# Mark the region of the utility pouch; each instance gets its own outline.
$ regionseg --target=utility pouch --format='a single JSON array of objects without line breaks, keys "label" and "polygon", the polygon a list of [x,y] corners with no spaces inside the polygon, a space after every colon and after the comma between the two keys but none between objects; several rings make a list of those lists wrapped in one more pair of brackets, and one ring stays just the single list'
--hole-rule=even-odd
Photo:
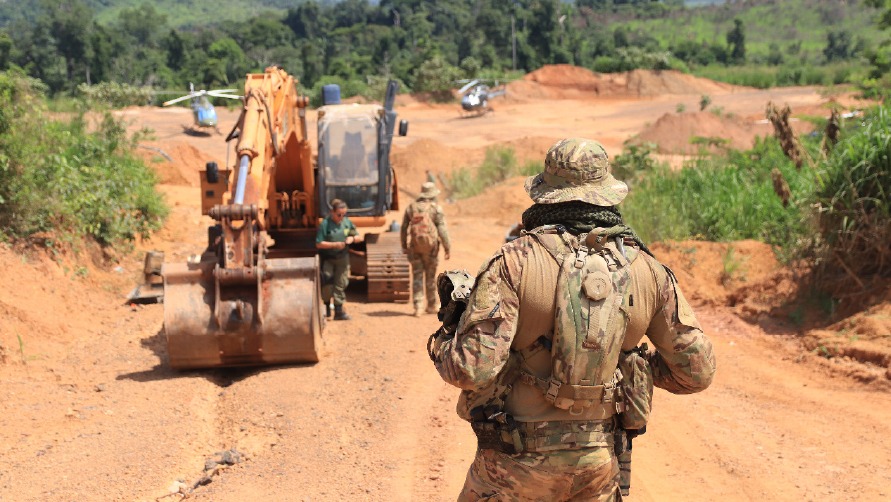
[{"label": "utility pouch", "polygon": [[651,410],[653,391],[653,372],[646,357],[648,348],[646,344],[627,351],[622,351],[619,357],[618,366],[622,376],[621,385],[624,403],[624,410],[620,415],[622,428],[636,430],[644,428],[648,421]]},{"label": "utility pouch", "polygon": [[471,422],[472,428],[477,438],[477,445],[479,449],[488,449],[511,454],[515,453],[512,444],[505,443],[501,438],[501,431],[494,422]]},{"label": "utility pouch", "polygon": [[524,450],[522,437],[518,425],[511,415],[496,411],[498,407],[489,406],[475,408],[471,413],[471,426],[477,438],[479,449],[489,449],[508,454],[520,453]]}]

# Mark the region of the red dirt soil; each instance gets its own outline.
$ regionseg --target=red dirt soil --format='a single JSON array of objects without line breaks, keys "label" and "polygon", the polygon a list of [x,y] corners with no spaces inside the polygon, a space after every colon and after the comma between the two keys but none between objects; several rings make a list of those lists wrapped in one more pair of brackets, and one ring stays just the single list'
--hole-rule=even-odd
[{"label": "red dirt soil", "polygon": [[724,94],[743,88],[696,77],[673,70],[655,71],[637,70],[616,74],[599,74],[583,68],[570,65],[549,65],[528,74],[522,79],[507,84],[508,96],[520,100],[535,99],[572,99],[593,95],[600,97],[631,97],[638,98],[670,95],[711,94]]},{"label": "red dirt soil", "polygon": [[[159,148],[175,161],[143,148],[160,177],[172,214],[162,230],[113,262],[92,246],[68,252],[55,245],[24,252],[0,244],[4,283],[0,301],[0,501],[165,501],[182,499],[224,501],[269,500],[454,501],[474,453],[474,434],[453,412],[458,391],[440,381],[423,347],[436,322],[433,316],[412,318],[410,304],[365,303],[362,283],[351,286],[347,307],[354,320],[327,324],[322,362],[312,365],[176,372],[167,367],[162,305],[126,306],[122,298],[139,281],[144,250],[159,249],[174,263],[202,250],[209,221],[200,215],[196,172],[208,161],[226,162],[223,136],[184,135],[191,114],[149,107],[122,111],[134,131],[147,127],[155,132],[147,146]],[[793,291],[792,273],[779,265],[769,247],[755,241],[653,243],[653,252],[676,272],[717,352],[719,370],[713,386],[701,394],[680,397],[657,391],[649,433],[635,441],[631,500],[885,500],[891,497],[891,405],[889,364],[891,299],[820,331],[808,331],[777,309]],[[540,159],[555,140],[570,135],[599,138],[615,156],[625,140],[646,130],[655,118],[673,112],[680,101],[696,107],[703,82],[691,81],[688,94],[599,96],[584,80],[590,72],[561,66],[545,68],[524,81],[552,92],[561,76],[576,78],[577,89],[561,88],[569,98],[493,100],[497,111],[475,119],[461,119],[457,106],[402,101],[396,111],[412,123],[409,136],[395,141],[394,159],[403,198],[415,195],[428,170],[444,179],[457,168],[478,166],[489,146],[514,146],[519,162]],[[439,267],[474,270],[498,248],[508,228],[529,204],[518,177],[470,199],[444,204],[453,242],[452,259]],[[767,101],[790,104],[793,109],[819,109],[826,101],[816,89],[738,90],[714,84],[713,104],[742,117],[762,116]],[[222,131],[232,126],[236,113],[220,109]],[[604,77],[636,89],[634,75]],[[225,451],[237,451],[234,466],[218,463]],[[731,132],[716,126],[703,135]],[[639,79],[663,81],[664,73]]]}]

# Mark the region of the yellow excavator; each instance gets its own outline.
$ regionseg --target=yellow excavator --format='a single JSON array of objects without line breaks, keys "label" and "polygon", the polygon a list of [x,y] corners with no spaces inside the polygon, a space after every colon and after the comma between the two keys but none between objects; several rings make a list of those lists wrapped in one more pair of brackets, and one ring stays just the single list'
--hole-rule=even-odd
[{"label": "yellow excavator", "polygon": [[[365,231],[365,243],[350,252],[354,275],[366,276],[371,301],[408,300],[410,267],[401,251],[398,232],[373,231],[386,228],[386,211],[398,209],[396,177],[388,159],[396,122],[393,106],[398,86],[390,81],[384,105],[329,104],[318,109],[318,159],[314,163],[305,119],[309,100],[297,93],[296,80],[279,67],[269,67],[264,73],[246,75],[243,110],[226,142],[234,141],[235,162],[225,170],[210,161],[201,173],[202,213],[216,221],[208,230],[208,246],[200,256],[192,256],[187,263],[162,264],[164,320],[170,366],[177,369],[274,364],[319,361],[324,320],[322,311],[315,237],[319,220],[328,214],[330,199],[339,198],[348,202],[351,220],[359,227],[375,227]],[[407,132],[407,121],[399,124],[399,135]]]}]

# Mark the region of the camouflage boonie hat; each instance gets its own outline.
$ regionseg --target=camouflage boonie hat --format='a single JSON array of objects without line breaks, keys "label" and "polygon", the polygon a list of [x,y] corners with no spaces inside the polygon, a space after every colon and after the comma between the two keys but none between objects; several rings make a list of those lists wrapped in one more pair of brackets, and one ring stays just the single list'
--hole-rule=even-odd
[{"label": "camouflage boonie hat", "polygon": [[581,138],[568,138],[558,142],[551,147],[546,155],[544,172],[528,178],[525,183],[525,189],[535,203],[542,204],[550,204],[571,201],[580,201],[600,206],[614,206],[621,202],[628,193],[628,186],[611,175],[608,154],[599,142]]},{"label": "camouflage boonie hat", "polygon": [[423,182],[420,197],[423,198],[432,198],[437,196],[440,192],[433,182]]}]

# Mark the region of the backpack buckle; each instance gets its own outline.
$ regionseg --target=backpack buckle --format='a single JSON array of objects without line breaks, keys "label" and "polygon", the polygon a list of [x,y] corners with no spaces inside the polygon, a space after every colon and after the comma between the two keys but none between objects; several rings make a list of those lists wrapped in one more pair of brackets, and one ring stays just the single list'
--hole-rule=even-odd
[{"label": "backpack buckle", "polygon": [[580,269],[584,267],[585,258],[587,257],[589,249],[585,245],[581,245],[576,253],[575,268]]},{"label": "backpack buckle", "polygon": [[545,395],[546,399],[553,403],[557,399],[560,387],[561,387],[562,383],[555,380],[550,380],[549,387]]},{"label": "backpack buckle", "polygon": [[620,387],[617,381],[613,380],[609,382],[604,384],[601,399],[601,403],[609,403],[620,398],[619,392]]}]

